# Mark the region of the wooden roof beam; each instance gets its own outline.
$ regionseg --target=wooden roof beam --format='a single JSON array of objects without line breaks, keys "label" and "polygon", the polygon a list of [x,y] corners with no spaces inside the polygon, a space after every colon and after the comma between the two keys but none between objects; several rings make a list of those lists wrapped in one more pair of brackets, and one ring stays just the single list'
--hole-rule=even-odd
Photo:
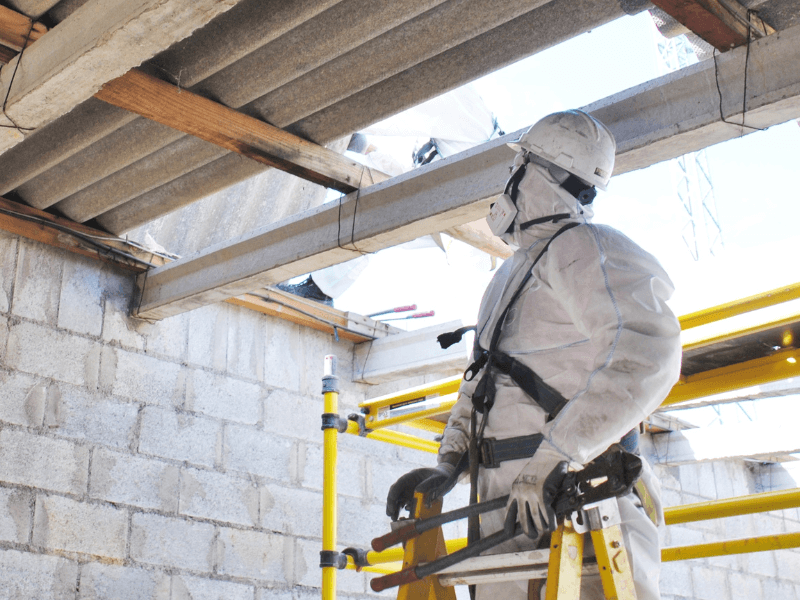
[{"label": "wooden roof beam", "polygon": [[[0,197],[0,230],[67,251],[114,265],[135,273],[142,273],[153,267],[172,262],[172,258],[149,251],[135,244],[73,221]],[[354,343],[359,343],[386,336],[399,330],[387,324],[353,313],[331,307],[275,289],[269,289],[228,299],[228,303],[331,334]]]},{"label": "wooden roof beam", "polygon": [[776,31],[753,12],[743,6],[736,0],[652,0],[654,4],[721,52],[725,52],[733,48],[747,43],[748,39],[764,37]]},{"label": "wooden roof beam", "polygon": [[388,179],[388,175],[364,166],[337,153],[221,104],[168,83],[134,68],[124,75],[106,84],[95,96],[101,100],[196,137],[264,164],[290,173],[314,183],[348,193],[362,187]]},{"label": "wooden roof beam", "polygon": [[[0,44],[14,51],[15,54],[21,51],[23,47],[29,46],[48,31],[47,27],[41,23],[35,22],[28,17],[4,6],[0,6]],[[7,56],[8,52],[0,52],[0,56]],[[10,59],[4,62],[8,63]]]}]

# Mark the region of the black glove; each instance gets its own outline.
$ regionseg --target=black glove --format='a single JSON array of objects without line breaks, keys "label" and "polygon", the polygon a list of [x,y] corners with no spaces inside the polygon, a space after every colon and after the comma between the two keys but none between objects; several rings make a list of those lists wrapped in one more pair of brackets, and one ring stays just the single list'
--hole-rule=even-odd
[{"label": "black glove", "polygon": [[448,463],[441,463],[434,468],[423,468],[415,469],[402,476],[391,486],[387,496],[386,513],[393,521],[397,521],[401,508],[412,510],[412,503],[415,492],[426,493],[431,500],[441,498],[454,487],[457,478],[453,476],[455,471],[455,466]]}]

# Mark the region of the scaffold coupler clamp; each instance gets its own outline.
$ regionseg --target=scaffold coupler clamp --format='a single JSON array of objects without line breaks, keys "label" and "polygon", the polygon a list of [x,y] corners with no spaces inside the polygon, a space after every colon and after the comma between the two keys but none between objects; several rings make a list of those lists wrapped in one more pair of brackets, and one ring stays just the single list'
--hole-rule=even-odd
[{"label": "scaffold coupler clamp", "polygon": [[332,429],[336,429],[340,433],[345,433],[348,426],[348,421],[342,418],[336,413],[322,413],[322,421],[321,430]]},{"label": "scaffold coupler clamp", "polygon": [[320,568],[331,567],[341,570],[346,568],[348,562],[346,553],[341,553],[337,551],[328,551],[324,550],[320,552]]},{"label": "scaffold coupler clamp", "polygon": [[357,423],[360,437],[366,437],[372,430],[367,428],[365,418],[363,414],[353,413],[348,416],[348,420]]},{"label": "scaffold coupler clamp", "polygon": [[343,550],[341,554],[352,558],[356,571],[359,572],[365,567],[370,566],[368,559],[368,551],[360,548],[348,547]]}]

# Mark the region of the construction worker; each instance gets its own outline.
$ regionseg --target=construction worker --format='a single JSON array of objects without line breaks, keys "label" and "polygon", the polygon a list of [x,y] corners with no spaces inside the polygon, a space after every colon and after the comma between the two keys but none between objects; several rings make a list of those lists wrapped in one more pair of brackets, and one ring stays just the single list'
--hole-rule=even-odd
[{"label": "construction worker", "polygon": [[[502,530],[506,517],[517,518],[525,533],[492,552],[515,552],[543,546],[556,525],[550,504],[568,468],[580,468],[622,439],[630,445],[638,425],[661,403],[679,376],[681,352],[679,323],[666,304],[674,287],[655,258],[612,227],[591,224],[595,188],[605,190],[613,169],[616,146],[612,133],[601,123],[583,111],[571,110],[548,115],[530,128],[517,142],[518,153],[504,195],[493,207],[488,220],[494,232],[517,250],[496,273],[482,299],[471,366],[467,371],[442,439],[437,468],[417,469],[401,477],[390,489],[386,512],[394,519],[416,490],[440,497],[455,484],[457,465],[473,440],[481,461],[477,482],[480,501],[511,495],[506,509],[481,516],[481,536]],[[620,498],[621,527],[632,565],[638,600],[657,600],[660,559],[657,524],[662,522],[658,483],[647,465],[642,478],[651,496],[642,504],[643,489]],[[525,581],[477,585],[477,599],[528,599],[528,585]],[[583,578],[581,599],[604,598],[599,577]]]}]

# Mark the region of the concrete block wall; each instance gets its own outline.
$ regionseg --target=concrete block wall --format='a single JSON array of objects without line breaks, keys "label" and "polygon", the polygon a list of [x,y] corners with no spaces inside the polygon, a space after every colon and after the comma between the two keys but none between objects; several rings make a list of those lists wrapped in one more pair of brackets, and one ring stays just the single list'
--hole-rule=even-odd
[{"label": "concrete block wall", "polygon": [[[150,325],[127,317],[134,277],[112,267],[0,232],[0,599],[240,600],[305,600],[319,597],[322,491],[321,374],[324,354],[339,356],[342,389],[340,413],[351,413],[363,399],[431,380],[434,376],[371,387],[349,382],[353,346],[320,333],[224,303]],[[339,536],[341,544],[368,547],[371,537],[389,530],[383,506],[388,486],[409,469],[434,463],[434,456],[351,436],[340,436]],[[783,551],[664,565],[663,596],[669,600],[800,599],[798,552]],[[742,463],[716,463],[691,467],[659,468],[667,505],[750,493],[787,483],[771,473],[749,471]],[[797,510],[766,515],[666,528],[667,546],[800,529]],[[348,571],[339,573],[339,596],[352,600],[369,598],[368,575]],[[447,499],[447,508],[465,504],[467,488],[457,488]],[[451,527],[447,537],[464,537],[464,528]]]},{"label": "concrete block wall", "polygon": [[[800,600],[800,549],[780,550],[666,563],[662,563],[661,588],[663,600]],[[662,485],[664,506],[674,506],[797,487],[800,481],[778,475],[784,472],[779,466],[741,460],[722,460],[671,467],[659,466],[657,452],[645,436],[642,449],[654,467]],[[800,510],[791,509],[781,511],[672,525],[665,527],[662,538],[663,547],[680,546],[800,531]]]},{"label": "concrete block wall", "polygon": [[[245,600],[310,598],[319,596],[322,492],[321,380],[324,355],[334,353],[340,358],[342,414],[352,413],[367,394],[367,386],[351,384],[352,343],[224,303],[150,325],[127,317],[134,276],[110,266],[0,232],[0,599]],[[340,541],[367,548],[371,538],[389,530],[383,506],[388,485],[408,469],[436,462],[431,455],[344,435],[340,445]],[[339,574],[340,595],[345,598],[369,597],[368,576],[347,571]]]}]

